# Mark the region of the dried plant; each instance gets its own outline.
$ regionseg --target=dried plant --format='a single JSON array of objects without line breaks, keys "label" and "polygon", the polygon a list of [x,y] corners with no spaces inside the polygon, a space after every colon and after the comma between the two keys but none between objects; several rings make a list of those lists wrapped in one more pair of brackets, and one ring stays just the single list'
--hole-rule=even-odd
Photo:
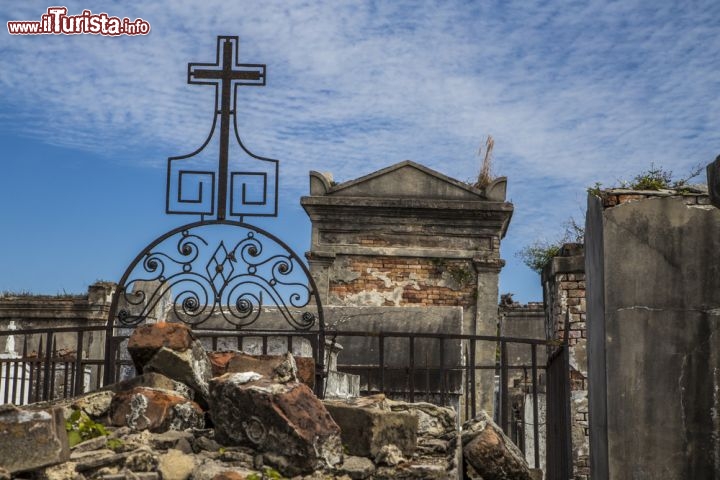
[{"label": "dried plant", "polygon": [[[494,145],[494,140],[492,136],[488,135],[485,144],[485,151],[479,174],[477,180],[473,186],[477,188],[485,188],[493,181],[492,168],[492,152]],[[481,145],[478,151],[478,156],[483,156],[483,148]]]}]

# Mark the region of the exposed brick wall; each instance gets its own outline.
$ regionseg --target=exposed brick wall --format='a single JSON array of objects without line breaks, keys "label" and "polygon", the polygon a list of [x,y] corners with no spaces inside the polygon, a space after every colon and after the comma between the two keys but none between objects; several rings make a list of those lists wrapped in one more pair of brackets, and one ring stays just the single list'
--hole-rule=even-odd
[{"label": "exposed brick wall", "polygon": [[548,324],[548,339],[563,339],[566,319],[570,322],[568,337],[569,346],[573,347],[586,342],[586,310],[585,287],[585,273],[565,273],[556,275],[554,279],[555,284],[552,288],[551,293],[550,315],[551,323]]},{"label": "exposed brick wall", "polygon": [[417,306],[451,306],[474,307],[476,300],[476,289],[477,277],[471,261],[406,257],[358,256],[345,256],[336,260],[335,271],[343,273],[330,276],[329,293],[333,302],[348,305]]},{"label": "exposed brick wall", "polygon": [[[586,348],[587,340],[584,260],[582,246],[570,244],[563,247],[559,257],[570,257],[571,263],[559,262],[548,267],[543,273],[543,283],[546,313],[546,331],[548,339],[563,340],[567,322],[569,322],[568,339],[570,362],[570,381],[571,399],[570,410],[572,438],[574,480],[590,480],[587,381],[587,361]],[[570,264],[573,268],[565,269]]]}]

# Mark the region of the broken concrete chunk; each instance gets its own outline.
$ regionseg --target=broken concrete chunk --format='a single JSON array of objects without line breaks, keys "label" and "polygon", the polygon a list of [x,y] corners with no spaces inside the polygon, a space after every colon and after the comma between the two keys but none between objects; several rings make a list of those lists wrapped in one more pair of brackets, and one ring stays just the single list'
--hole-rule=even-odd
[{"label": "broken concrete chunk", "polygon": [[492,420],[485,411],[481,411],[479,415],[463,424],[461,437],[462,441],[464,460],[485,480],[504,480],[510,478],[514,480],[532,480],[531,473],[522,453]]},{"label": "broken concrete chunk", "polygon": [[342,446],[339,428],[323,405],[306,385],[292,382],[284,384],[274,383],[264,378],[248,382],[238,374],[229,373],[210,381],[210,409],[215,426],[216,440],[223,444],[249,446],[263,453],[267,461],[274,464],[285,475],[291,476],[301,473],[308,473],[320,468],[337,464],[342,461]]},{"label": "broken concrete chunk", "polygon": [[345,455],[342,465],[337,468],[338,473],[342,475],[346,475],[353,480],[362,480],[370,477],[375,471],[375,465],[370,459],[366,458],[348,455]]},{"label": "broken concrete chunk", "polygon": [[129,391],[118,393],[113,399],[110,410],[110,419],[113,425],[121,427],[127,426],[134,430],[142,430],[146,429],[152,432],[163,432],[169,430],[181,430],[204,427],[204,413],[198,404],[171,392],[141,387],[137,387]]},{"label": "broken concrete chunk", "polygon": [[343,444],[351,455],[366,457],[375,457],[386,444],[395,444],[405,456],[411,456],[416,449],[418,424],[417,419],[414,415],[406,412],[395,412],[383,410],[377,408],[357,407],[353,401],[331,400],[325,400],[324,404],[335,421],[340,427]]},{"label": "broken concrete chunk", "polygon": [[192,456],[186,454],[178,450],[170,449],[167,453],[160,456],[159,461],[158,470],[161,475],[163,480],[187,480],[195,467],[195,461]]},{"label": "broken concrete chunk", "polygon": [[190,328],[183,324],[176,323],[158,322],[160,323],[149,324],[138,326],[131,335],[128,341],[127,348],[132,358],[134,364],[138,372],[142,374],[144,365],[151,359],[160,348],[167,348],[177,351],[184,351],[190,348],[195,340],[193,336]]},{"label": "broken concrete chunk", "polygon": [[205,460],[195,467],[191,475],[192,480],[244,480],[251,475],[255,474],[257,478],[261,478],[261,474],[254,470],[252,465],[235,465],[231,466],[225,463],[212,460]]},{"label": "broken concrete chunk", "polygon": [[194,435],[190,432],[184,431],[171,430],[154,435],[149,439],[150,447],[161,450],[176,450],[187,454],[192,453],[192,444],[195,440]]},{"label": "broken concrete chunk", "polygon": [[298,380],[297,375],[297,368],[295,360],[292,354],[288,353],[284,355],[260,355],[254,356],[242,352],[238,352],[228,361],[227,368],[227,372],[234,373],[246,372],[250,371],[259,373],[277,383],[285,383]]},{"label": "broken concrete chunk", "polygon": [[387,444],[382,446],[382,447],[375,457],[375,463],[379,465],[391,466],[396,466],[405,461],[403,454],[399,447],[393,444]]},{"label": "broken concrete chunk", "polygon": [[212,367],[213,377],[228,373],[237,373],[249,371],[257,372],[280,383],[291,381],[299,381],[313,388],[315,381],[315,363],[312,357],[295,357],[289,353],[282,355],[253,355],[239,351],[208,352],[208,357]]},{"label": "broken concrete chunk", "polygon": [[449,436],[453,436],[457,433],[456,414],[452,408],[438,406],[433,404],[421,402],[416,403],[412,403],[400,401],[388,400],[386,402],[390,410],[396,412],[407,412],[418,418],[418,438],[446,438]]},{"label": "broken concrete chunk", "polygon": [[0,405],[0,466],[12,473],[30,470],[67,461],[70,454],[63,413],[59,408],[42,411],[31,411],[18,408],[11,405]]},{"label": "broken concrete chunk", "polygon": [[128,350],[138,371],[142,373],[159,372],[174,380],[185,384],[195,391],[196,395],[195,400],[203,406],[207,405],[208,388],[207,383],[212,376],[212,369],[206,353],[201,343],[193,337],[191,330],[183,324],[159,322],[155,324],[143,325],[135,329],[128,342]]},{"label": "broken concrete chunk", "polygon": [[[73,462],[65,462],[63,463],[43,468],[37,477],[43,480],[64,480],[77,479],[79,474],[76,471],[76,464]],[[7,480],[11,480],[9,476]],[[0,479],[2,479],[1,475]]]},{"label": "broken concrete chunk", "polygon": [[172,391],[191,400],[194,400],[194,392],[184,384],[174,380],[160,373],[154,372],[148,372],[120,382],[103,387],[103,390],[109,390],[113,392],[122,392],[131,390],[137,387],[142,387]]},{"label": "broken concrete chunk", "polygon": [[112,392],[106,391],[96,391],[81,396],[74,399],[72,407],[83,411],[90,417],[95,419],[103,417],[107,415],[113,395]]}]

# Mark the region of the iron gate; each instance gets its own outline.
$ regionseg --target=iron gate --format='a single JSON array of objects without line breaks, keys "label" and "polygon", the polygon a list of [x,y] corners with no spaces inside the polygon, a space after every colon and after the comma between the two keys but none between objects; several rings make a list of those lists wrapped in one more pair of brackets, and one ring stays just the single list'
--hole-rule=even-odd
[{"label": "iron gate", "polygon": [[[158,320],[180,321],[195,329],[241,331],[252,329],[286,335],[288,331],[297,331],[306,336],[313,334],[313,354],[316,364],[316,391],[321,395],[324,367],[324,323],[322,307],[316,286],[306,266],[289,246],[270,233],[242,221],[246,217],[277,217],[279,161],[254,155],[241,142],[237,122],[237,95],[239,86],[265,86],[265,64],[238,64],[238,37],[219,36],[215,63],[189,63],[187,83],[215,86],[215,107],[209,135],[197,150],[189,154],[168,159],[166,193],[166,214],[200,215],[200,221],[182,226],[164,234],[140,252],[125,272],[114,295],[107,327],[105,383],[116,381],[124,362],[123,345],[133,327],[147,321]],[[276,312],[285,323],[262,322],[269,310]],[[202,161],[209,155],[212,162]]]}]

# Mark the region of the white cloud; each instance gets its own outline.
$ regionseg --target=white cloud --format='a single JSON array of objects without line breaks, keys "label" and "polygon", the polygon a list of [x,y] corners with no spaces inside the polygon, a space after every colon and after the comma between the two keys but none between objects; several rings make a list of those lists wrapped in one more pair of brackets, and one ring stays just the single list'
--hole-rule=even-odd
[{"label": "white cloud", "polygon": [[[652,161],[681,174],[697,162],[708,163],[720,149],[720,79],[720,38],[715,20],[720,16],[720,4],[711,0],[683,6],[646,1],[594,2],[570,5],[565,2],[377,2],[226,2],[206,0],[101,5],[77,1],[67,3],[71,14],[86,9],[150,21],[153,30],[148,37],[108,38],[89,36],[3,37],[0,53],[0,85],[4,93],[0,111],[1,128],[55,143],[119,156],[131,152],[137,157],[126,159],[163,167],[167,156],[190,152],[204,140],[211,121],[212,88],[185,84],[187,62],[213,61],[216,34],[240,35],[241,61],[268,64],[268,85],[264,88],[241,88],[241,136],[255,153],[281,159],[283,185],[299,195],[306,189],[308,169],[333,171],[338,180],[350,179],[404,159],[414,159],[463,180],[473,176],[477,168],[476,148],[487,133],[496,137],[496,172],[510,177],[510,195],[517,206],[507,245],[516,248],[523,238],[554,228],[584,203],[584,188],[598,180],[607,184],[645,168]],[[3,20],[37,19],[46,7],[6,6]],[[138,153],[147,150],[159,153],[157,159]]]}]

